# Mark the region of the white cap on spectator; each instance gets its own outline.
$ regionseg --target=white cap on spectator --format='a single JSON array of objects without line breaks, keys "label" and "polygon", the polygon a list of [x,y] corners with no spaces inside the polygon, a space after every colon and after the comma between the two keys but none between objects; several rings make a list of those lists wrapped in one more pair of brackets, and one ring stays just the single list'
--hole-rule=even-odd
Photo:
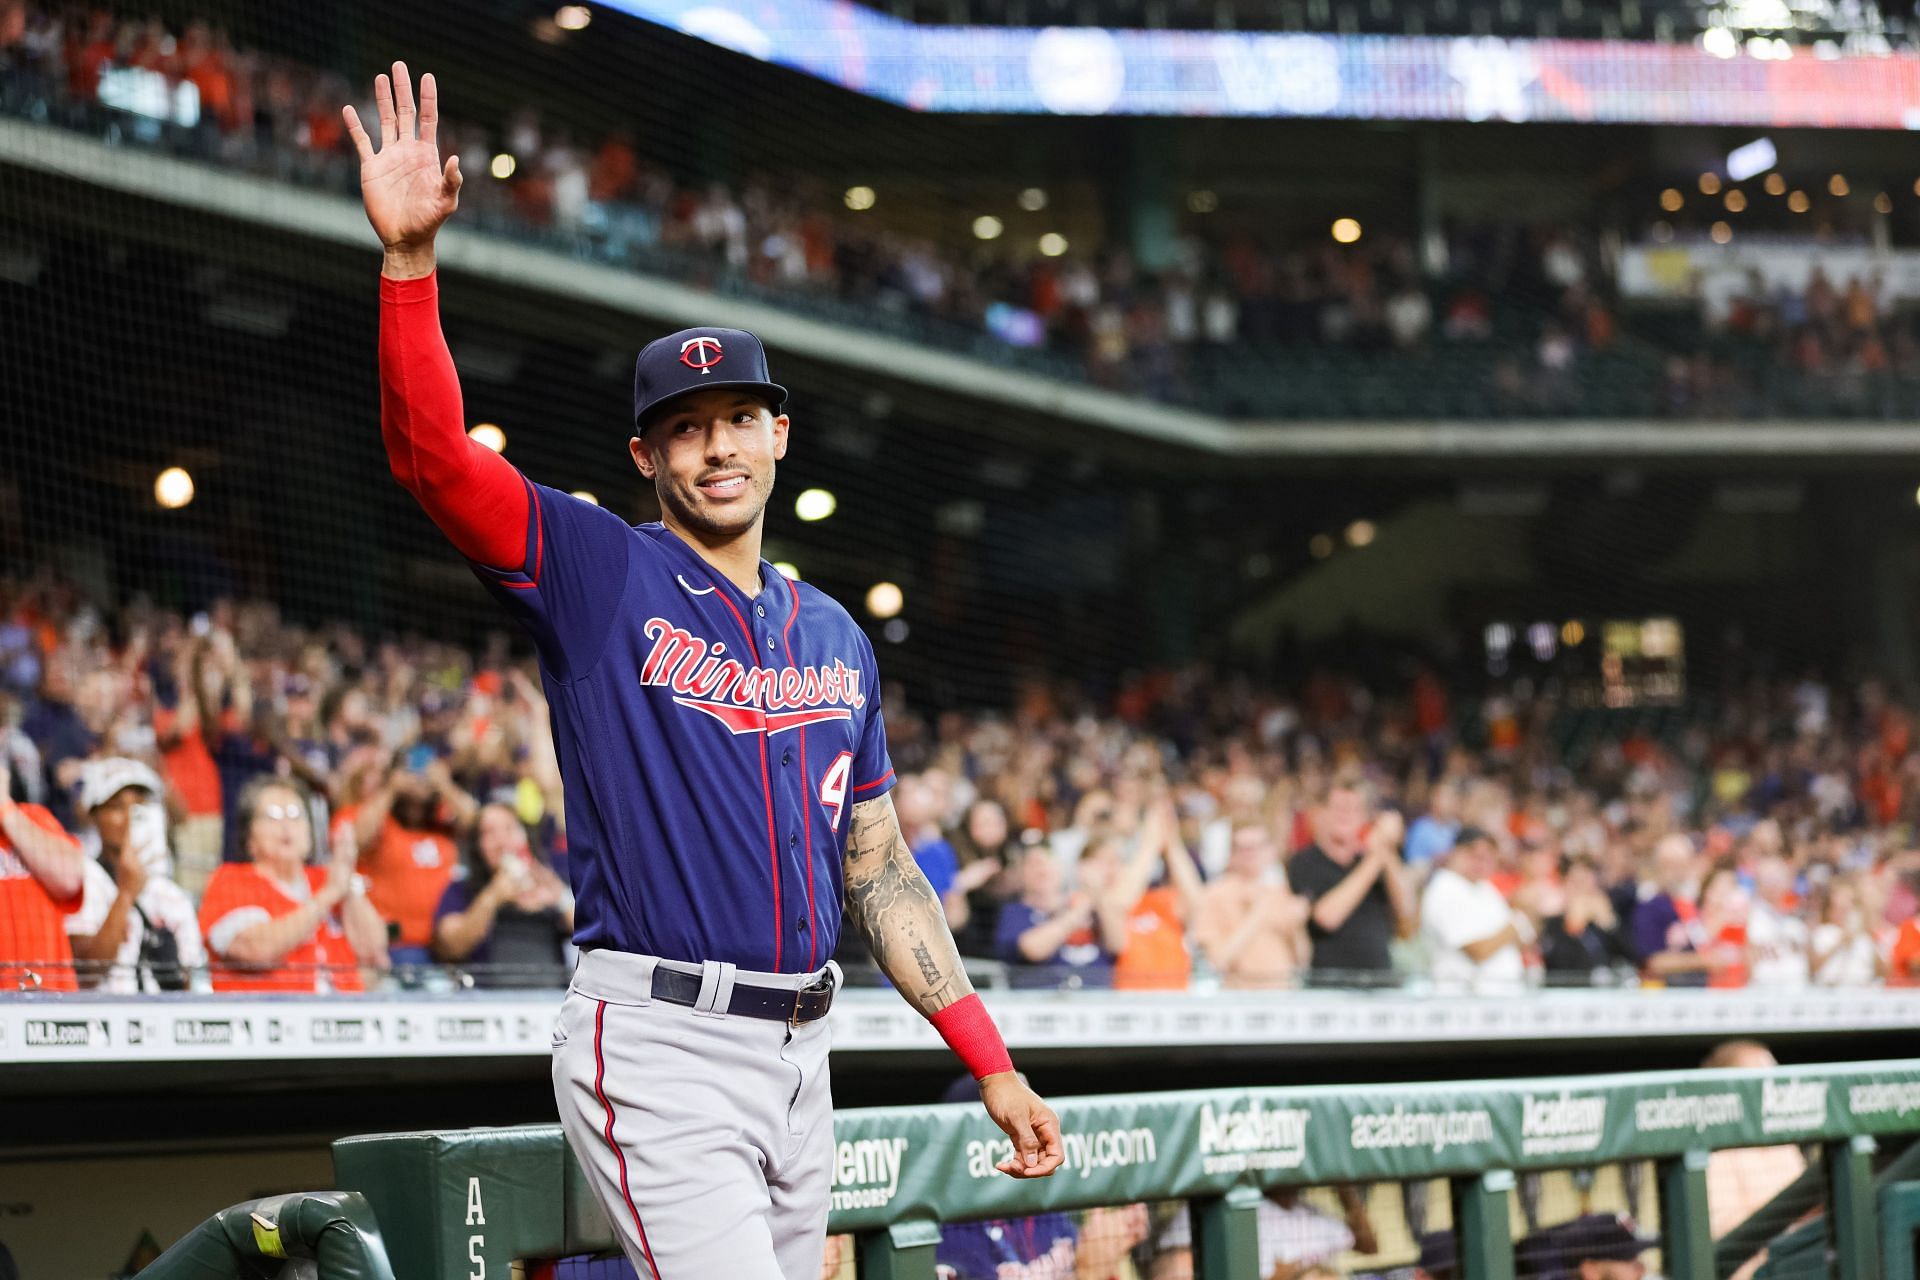
[{"label": "white cap on spectator", "polygon": [[142,787],[156,797],[163,793],[164,788],[157,774],[148,766],[136,760],[118,757],[87,762],[82,768],[79,795],[79,807],[87,813],[105,803],[121,790],[130,786]]}]

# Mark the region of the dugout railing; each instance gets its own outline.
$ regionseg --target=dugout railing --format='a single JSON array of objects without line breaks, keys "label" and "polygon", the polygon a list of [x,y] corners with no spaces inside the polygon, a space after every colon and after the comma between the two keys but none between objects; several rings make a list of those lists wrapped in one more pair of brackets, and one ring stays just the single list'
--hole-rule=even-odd
[{"label": "dugout railing", "polygon": [[[1278,1186],[1448,1178],[1461,1271],[1470,1280],[1511,1280],[1516,1269],[1509,1223],[1516,1173],[1646,1160],[1654,1164],[1668,1280],[1717,1280],[1745,1260],[1717,1250],[1709,1228],[1706,1173],[1709,1152],[1727,1147],[1819,1146],[1819,1188],[1802,1183],[1781,1194],[1824,1201],[1824,1247],[1841,1280],[1893,1280],[1912,1275],[1911,1256],[1882,1267],[1900,1221],[1908,1251],[1920,1208],[1889,1179],[1919,1177],[1920,1059],[1758,1071],[1679,1072],[1413,1085],[1241,1089],[1060,1099],[1068,1161],[1052,1179],[1020,1183],[993,1172],[1005,1141],[977,1105],[853,1109],[837,1112],[831,1231],[853,1235],[860,1276],[874,1280],[932,1280],[942,1224],[1154,1201],[1187,1200],[1192,1207],[1196,1280],[1236,1280],[1256,1274],[1255,1211],[1261,1188]],[[555,1125],[351,1137],[333,1144],[337,1185],[366,1195],[401,1280],[510,1276],[514,1264],[606,1252],[615,1239]],[[1907,1151],[1875,1177],[1876,1138]]]}]

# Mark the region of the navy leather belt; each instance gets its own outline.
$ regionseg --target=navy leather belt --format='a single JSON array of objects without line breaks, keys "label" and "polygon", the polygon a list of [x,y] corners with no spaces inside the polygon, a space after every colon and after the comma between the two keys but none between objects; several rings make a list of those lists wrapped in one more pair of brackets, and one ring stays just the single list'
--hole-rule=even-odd
[{"label": "navy leather belt", "polygon": [[[819,986],[801,990],[767,988],[736,981],[725,1011],[731,1014],[786,1022],[795,1026],[825,1017],[833,1002],[834,986],[830,978],[823,977]],[[652,992],[654,998],[690,1007],[697,1005],[702,985],[702,976],[656,966],[653,973]]]}]

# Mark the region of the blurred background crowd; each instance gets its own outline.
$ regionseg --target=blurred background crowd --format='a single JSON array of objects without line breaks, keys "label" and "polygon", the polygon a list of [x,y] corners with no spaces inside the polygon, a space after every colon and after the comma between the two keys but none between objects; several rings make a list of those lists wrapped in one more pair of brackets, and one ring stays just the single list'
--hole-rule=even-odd
[{"label": "blurred background crowd", "polygon": [[[896,686],[886,699],[902,826],[964,949],[989,980],[1017,985],[1196,989],[1379,985],[1489,994],[1545,984],[1799,988],[1920,984],[1920,754],[1911,711],[1876,682],[1756,681],[1716,701],[1712,719],[1681,718],[1600,741],[1571,764],[1548,731],[1553,699],[1512,686],[1460,698],[1429,668],[1398,684],[1321,669],[1298,687],[1273,688],[1198,667],[1139,674],[1102,703],[1062,683],[1033,684],[1013,707],[922,716]],[[345,991],[379,983],[558,984],[569,962],[564,812],[539,676],[507,652],[294,626],[266,602],[225,602],[190,618],[140,603],[107,609],[51,576],[0,581],[0,748],[15,803],[0,813],[15,873],[0,911],[0,967],[13,985]]]},{"label": "blurred background crowd", "polygon": [[[1018,240],[994,214],[939,234],[925,227],[933,192],[899,193],[921,206],[893,219],[872,186],[839,187],[802,167],[709,177],[670,168],[624,127],[591,132],[522,104],[489,126],[451,113],[441,124],[442,151],[462,156],[463,223],[551,244],[569,253],[825,314],[829,318],[1166,401],[1255,416],[1324,412],[1378,417],[1383,398],[1342,393],[1339,378],[1294,404],[1275,384],[1273,361],[1309,363],[1332,351],[1356,360],[1341,372],[1399,381],[1400,395],[1430,394],[1438,411],[1473,416],[1577,416],[1603,397],[1610,413],[1745,419],[1799,411],[1889,418],[1912,402],[1902,383],[1920,375],[1920,337],[1870,272],[1791,285],[1762,282],[1732,305],[1717,297],[1683,313],[1622,305],[1619,256],[1629,236],[1674,242],[1676,222],[1604,207],[1559,217],[1519,214],[1450,219],[1432,234],[1371,233],[1350,217],[1313,232],[1215,219],[1217,192],[1189,193],[1185,225],[1167,261],[1145,268],[1116,237]],[[238,46],[222,26],[88,6],[48,6],[0,2],[0,110],[281,180],[351,193],[358,175],[338,110],[368,87],[296,57]],[[1823,208],[1794,230],[1858,244],[1860,230]],[[1041,187],[1022,191],[1020,208],[1038,215],[1050,198]],[[1413,376],[1394,376],[1414,356],[1430,357]]]}]

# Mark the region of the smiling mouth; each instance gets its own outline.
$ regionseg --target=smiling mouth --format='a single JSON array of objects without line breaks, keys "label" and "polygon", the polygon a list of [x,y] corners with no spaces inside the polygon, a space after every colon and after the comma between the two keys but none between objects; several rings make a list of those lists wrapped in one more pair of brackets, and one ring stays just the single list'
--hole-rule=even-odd
[{"label": "smiling mouth", "polygon": [[714,498],[726,498],[745,493],[748,488],[748,476],[742,472],[729,472],[710,477],[702,481],[696,486],[700,492]]}]

